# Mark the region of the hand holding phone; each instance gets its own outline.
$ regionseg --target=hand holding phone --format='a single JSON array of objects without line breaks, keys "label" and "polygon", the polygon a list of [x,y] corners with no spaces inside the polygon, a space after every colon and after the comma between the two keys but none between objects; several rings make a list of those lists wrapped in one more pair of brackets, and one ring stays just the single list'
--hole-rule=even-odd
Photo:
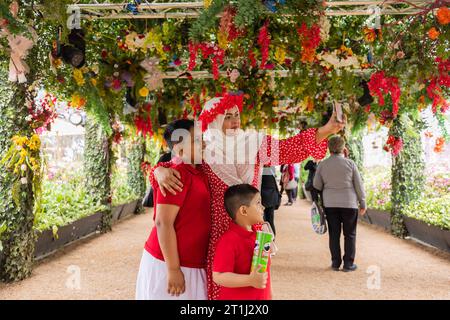
[{"label": "hand holding phone", "polygon": [[334,101],[333,105],[334,113],[336,114],[336,118],[337,122],[341,122],[340,123],[344,122],[343,119],[343,115],[342,106],[340,102]]}]

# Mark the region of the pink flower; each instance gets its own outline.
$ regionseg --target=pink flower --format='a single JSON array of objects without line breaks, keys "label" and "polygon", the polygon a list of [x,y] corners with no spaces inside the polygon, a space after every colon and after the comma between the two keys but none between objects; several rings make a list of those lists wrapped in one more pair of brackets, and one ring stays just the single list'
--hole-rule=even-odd
[{"label": "pink flower", "polygon": [[404,52],[402,51],[398,51],[396,54],[397,59],[403,59],[405,56]]}]

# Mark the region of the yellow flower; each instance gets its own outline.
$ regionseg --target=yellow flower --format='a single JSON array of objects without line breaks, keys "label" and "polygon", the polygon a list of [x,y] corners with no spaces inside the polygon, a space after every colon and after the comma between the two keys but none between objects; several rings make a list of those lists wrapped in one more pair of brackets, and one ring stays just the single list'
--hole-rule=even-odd
[{"label": "yellow flower", "polygon": [[97,80],[93,78],[90,80],[92,85],[95,86],[97,85]]},{"label": "yellow flower", "polygon": [[32,151],[36,151],[40,149],[41,143],[39,136],[37,134],[33,134],[33,135],[30,139],[27,145]]},{"label": "yellow flower", "polygon": [[86,83],[85,82],[82,71],[80,69],[74,68],[73,72],[73,76],[78,86],[82,86]]},{"label": "yellow flower", "polygon": [[213,0],[204,0],[204,7],[207,8],[211,5],[212,1]]},{"label": "yellow flower", "polygon": [[142,97],[147,97],[149,95],[149,91],[146,87],[142,87],[139,91],[139,95]]},{"label": "yellow flower", "polygon": [[85,103],[86,105],[86,100],[78,94],[73,94],[71,100],[70,105],[73,107],[78,109],[84,107]]},{"label": "yellow flower", "polygon": [[218,44],[221,49],[226,49],[228,44],[227,36],[224,34],[225,33],[219,32],[217,36],[218,40]]},{"label": "yellow flower", "polygon": [[278,46],[275,52],[275,57],[276,61],[280,63],[280,64],[284,64],[285,59],[286,57],[286,53],[284,49]]},{"label": "yellow flower", "polygon": [[20,146],[22,146],[28,142],[28,138],[27,137],[15,135],[14,137],[13,135],[12,141],[13,141],[15,145]]}]

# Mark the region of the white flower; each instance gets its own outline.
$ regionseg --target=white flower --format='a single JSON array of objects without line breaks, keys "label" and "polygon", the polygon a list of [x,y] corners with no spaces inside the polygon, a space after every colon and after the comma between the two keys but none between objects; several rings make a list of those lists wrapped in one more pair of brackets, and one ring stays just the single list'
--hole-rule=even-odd
[{"label": "white flower", "polygon": [[19,145],[17,147],[16,145],[16,150],[19,151],[23,148],[21,147],[23,146]]},{"label": "white flower", "polygon": [[27,169],[27,165],[26,164],[22,164],[21,166],[21,170],[24,171],[28,170]]},{"label": "white flower", "polygon": [[32,117],[33,116],[29,115],[25,117],[25,120],[28,122],[32,121]]},{"label": "white flower", "polygon": [[120,73],[119,75],[119,72],[115,72],[113,73],[114,77],[119,77]]},{"label": "white flower", "polygon": [[26,177],[22,177],[21,179],[21,183],[23,184],[27,184],[28,182],[27,178]]}]

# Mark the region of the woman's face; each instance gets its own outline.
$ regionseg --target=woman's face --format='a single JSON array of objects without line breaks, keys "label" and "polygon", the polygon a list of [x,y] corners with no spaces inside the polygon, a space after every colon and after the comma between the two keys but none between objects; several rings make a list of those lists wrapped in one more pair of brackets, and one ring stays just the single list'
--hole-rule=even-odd
[{"label": "woman's face", "polygon": [[226,134],[231,134],[231,135],[236,132],[239,128],[240,130],[240,114],[239,109],[236,105],[236,107],[230,109],[226,111],[224,120],[222,128],[222,131]]}]

